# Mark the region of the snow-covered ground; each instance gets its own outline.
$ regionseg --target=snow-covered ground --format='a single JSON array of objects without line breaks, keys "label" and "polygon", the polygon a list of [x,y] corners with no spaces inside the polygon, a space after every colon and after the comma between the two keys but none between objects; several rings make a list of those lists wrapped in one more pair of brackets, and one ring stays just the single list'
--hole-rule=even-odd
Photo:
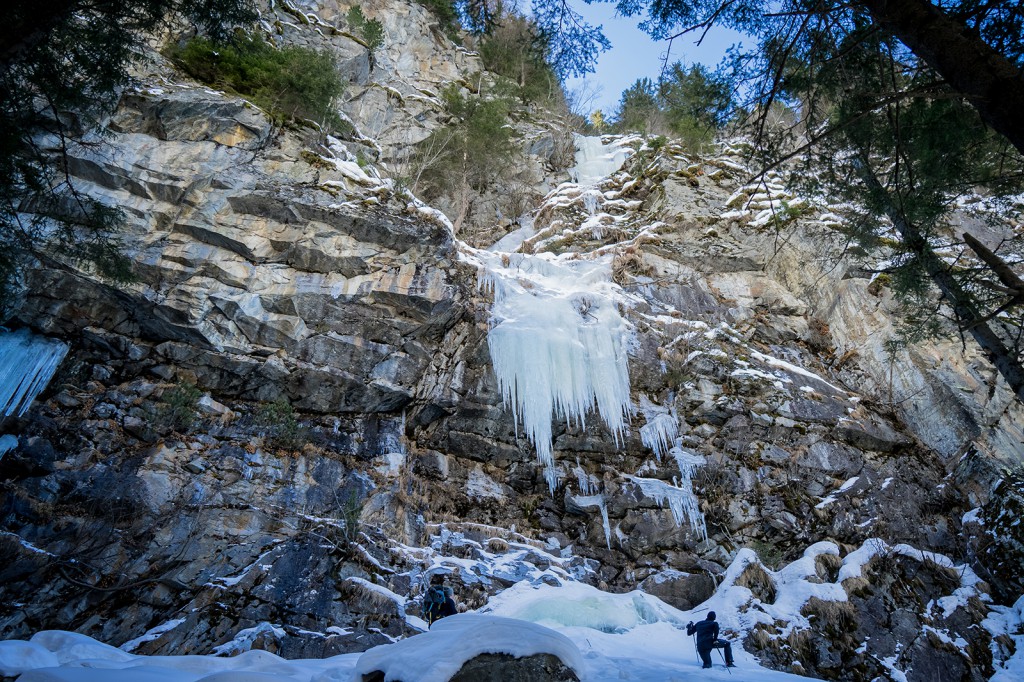
[{"label": "snow-covered ground", "polygon": [[[51,631],[37,633],[30,641],[0,641],[0,676],[21,675],[18,682],[359,682],[365,672],[384,670],[388,679],[409,682],[445,682],[469,659],[483,653],[508,653],[518,657],[547,652],[556,655],[585,682],[637,682],[729,679],[791,681],[807,678],[767,669],[741,647],[744,636],[760,623],[788,623],[785,630],[809,624],[801,609],[811,597],[827,601],[846,601],[841,581],[859,575],[863,566],[881,551],[923,560],[925,554],[905,545],[890,546],[874,539],[843,558],[836,583],[822,582],[814,570],[816,556],[839,553],[838,546],[824,542],[809,547],[804,557],[775,572],[765,568],[751,550],[740,550],[713,597],[692,611],[681,611],[642,591],[619,594],[608,593],[573,579],[563,570],[519,571],[525,578],[494,597],[476,613],[460,614],[438,622],[430,631],[367,651],[317,660],[286,660],[265,651],[246,650],[254,638],[240,636],[217,651],[235,656],[138,656],[126,652],[130,642],[117,648],[75,633]],[[725,637],[732,639],[738,668],[731,672],[717,661],[714,670],[702,671],[691,638],[685,634],[686,622],[704,619],[709,610],[716,610]],[[1024,679],[1024,597],[1013,608],[995,607],[984,625],[993,635],[1005,633],[1017,641],[1017,654],[1001,664],[992,680],[1007,682]],[[930,552],[927,559],[958,569],[962,585],[934,605],[947,612],[978,593],[978,578],[968,569]],[[773,604],[761,603],[737,579],[754,563],[770,577],[778,592]],[[445,567],[445,559],[434,558],[436,566]],[[504,559],[522,555],[515,550]],[[903,674],[893,670],[894,680]]]},{"label": "snow-covered ground", "polygon": [[719,664],[711,671],[702,670],[692,642],[683,629],[687,616],[644,594],[613,595],[579,584],[564,587],[533,590],[530,586],[512,590],[494,606],[493,613],[518,612],[523,618],[462,614],[441,621],[429,632],[363,653],[342,655],[321,660],[285,660],[264,651],[247,651],[233,657],[199,656],[135,656],[75,633],[52,631],[38,633],[29,641],[0,641],[0,675],[21,675],[18,682],[262,682],[279,681],[324,682],[359,681],[363,673],[381,669],[406,682],[445,682],[469,659],[481,653],[555,654],[586,682],[661,681],[696,679],[797,680],[806,678],[763,669],[746,653],[736,648],[737,668],[734,675]]}]

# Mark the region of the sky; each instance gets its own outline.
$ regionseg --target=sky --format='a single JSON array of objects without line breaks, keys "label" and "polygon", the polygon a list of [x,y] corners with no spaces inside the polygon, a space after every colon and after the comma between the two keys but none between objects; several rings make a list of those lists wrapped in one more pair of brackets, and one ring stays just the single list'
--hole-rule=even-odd
[{"label": "sky", "polygon": [[[594,94],[591,105],[583,107],[584,112],[600,110],[609,117],[616,108],[622,92],[643,76],[656,80],[661,69],[663,57],[669,45],[668,41],[655,41],[637,27],[641,17],[616,17],[615,2],[595,2],[589,5],[581,0],[572,2],[573,8],[584,16],[589,23],[603,25],[605,35],[612,44],[612,49],[602,54],[596,66],[596,73],[588,75],[585,79],[573,78],[566,81],[567,90],[586,88],[585,93]],[[742,34],[728,29],[715,27],[707,34],[700,46],[694,45],[700,34],[686,36],[673,42],[669,62],[681,61],[687,64],[697,62],[713,67],[720,62],[729,46],[742,40]]]}]

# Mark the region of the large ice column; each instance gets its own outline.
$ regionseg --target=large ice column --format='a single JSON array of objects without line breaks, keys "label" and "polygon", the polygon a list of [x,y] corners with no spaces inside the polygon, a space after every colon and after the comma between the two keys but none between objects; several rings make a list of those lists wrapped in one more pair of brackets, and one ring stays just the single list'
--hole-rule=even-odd
[{"label": "large ice column", "polygon": [[0,332],[0,410],[5,418],[12,415],[21,416],[50,381],[68,350],[68,346],[62,342],[31,334],[28,330],[23,329],[15,332]]},{"label": "large ice column", "polygon": [[574,139],[576,146],[575,161],[576,165],[569,169],[569,173],[575,182],[582,185],[592,185],[596,184],[608,176],[618,171],[633,152],[631,148],[622,144],[620,139],[607,145],[603,144],[600,137],[575,135]]},{"label": "large ice column", "polygon": [[550,488],[555,489],[558,477],[552,455],[552,418],[557,416],[584,426],[587,413],[594,408],[618,440],[624,432],[631,408],[627,358],[629,325],[619,313],[615,286],[611,281],[611,257],[583,259],[571,254],[556,256],[548,253],[535,255],[476,252],[481,266],[481,285],[493,289],[494,296],[488,342],[493,367],[505,401],[535,447]]}]

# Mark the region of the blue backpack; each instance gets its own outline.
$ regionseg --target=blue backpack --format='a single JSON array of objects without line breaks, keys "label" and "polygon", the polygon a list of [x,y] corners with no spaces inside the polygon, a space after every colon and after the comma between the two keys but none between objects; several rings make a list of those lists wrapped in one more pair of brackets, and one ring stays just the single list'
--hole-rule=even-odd
[{"label": "blue backpack", "polygon": [[435,585],[428,588],[423,601],[423,618],[429,625],[442,617],[441,612],[443,606],[446,600],[446,595],[443,586]]}]

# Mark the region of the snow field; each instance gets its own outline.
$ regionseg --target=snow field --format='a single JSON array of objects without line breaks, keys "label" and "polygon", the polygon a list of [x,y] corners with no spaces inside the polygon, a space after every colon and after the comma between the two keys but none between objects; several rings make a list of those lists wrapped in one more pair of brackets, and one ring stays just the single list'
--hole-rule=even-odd
[{"label": "snow field", "polygon": [[[642,591],[614,595],[574,580],[560,569],[556,586],[512,564],[526,562],[527,553],[541,551],[529,546],[515,547],[506,555],[489,555],[490,570],[495,570],[502,558],[509,563],[503,570],[525,576],[518,583],[496,595],[477,613],[460,614],[438,622],[429,632],[364,652],[316,660],[285,660],[265,651],[243,651],[234,656],[136,656],[76,633],[49,631],[37,633],[30,641],[0,641],[0,675],[22,675],[18,682],[359,682],[363,673],[383,669],[388,679],[409,682],[444,682],[469,659],[483,653],[507,653],[518,657],[550,652],[576,671],[583,682],[733,679],[796,682],[801,676],[764,669],[742,647],[741,641],[758,623],[785,624],[784,632],[810,625],[800,610],[812,596],[828,601],[846,601],[841,580],[860,575],[865,564],[880,553],[892,552],[958,569],[962,577],[960,587],[933,607],[944,611],[978,593],[976,575],[946,558],[903,545],[891,546],[873,539],[843,558],[836,583],[822,583],[816,573],[815,558],[822,554],[839,555],[839,547],[826,541],[810,546],[801,558],[775,572],[765,568],[752,550],[741,550],[727,570],[721,585],[708,601],[689,611],[681,611]],[[724,668],[702,671],[690,638],[685,635],[686,622],[704,619],[709,610],[716,611],[725,636],[731,639],[739,668],[732,677]],[[983,625],[994,635],[1007,634],[1018,643],[1017,653],[998,668],[994,682],[1011,682],[1024,678],[1024,597],[1011,608],[995,607]],[[749,589],[736,583],[751,565],[764,570],[775,586],[777,596],[771,605],[756,599]],[[433,569],[453,570],[452,558],[432,555],[430,548],[413,548],[426,555]],[[252,641],[242,632],[232,642]],[[270,623],[251,630],[272,631]],[[457,534],[450,534],[446,541],[459,541]],[[941,638],[947,634],[926,625]],[[545,554],[556,562],[569,560]],[[893,677],[903,674],[893,666]]]}]

